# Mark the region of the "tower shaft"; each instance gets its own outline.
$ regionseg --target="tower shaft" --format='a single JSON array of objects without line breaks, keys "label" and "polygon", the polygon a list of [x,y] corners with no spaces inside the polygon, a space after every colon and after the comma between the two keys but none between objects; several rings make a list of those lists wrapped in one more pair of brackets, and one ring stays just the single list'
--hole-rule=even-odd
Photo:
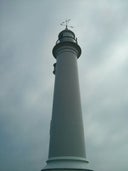
[{"label": "tower shaft", "polygon": [[51,125],[50,136],[51,136],[50,143],[49,157],[70,156],[81,157],[85,157],[84,138],[81,107],[80,99],[79,84],[78,80],[77,61],[77,52],[75,48],[71,46],[64,45],[57,51],[59,51],[57,55],[56,71],[55,86],[54,92],[53,109]]}]

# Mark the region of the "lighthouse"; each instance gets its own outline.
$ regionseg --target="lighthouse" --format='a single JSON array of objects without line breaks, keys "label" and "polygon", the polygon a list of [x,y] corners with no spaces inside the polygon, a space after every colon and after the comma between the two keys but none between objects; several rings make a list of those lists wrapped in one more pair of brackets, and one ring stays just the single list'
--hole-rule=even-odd
[{"label": "lighthouse", "polygon": [[78,44],[77,39],[72,31],[68,29],[67,25],[66,23],[66,28],[59,33],[57,41],[53,49],[53,55],[57,61],[54,65],[54,70],[53,72],[55,76],[54,95],[53,100],[52,119],[51,117],[50,133],[49,152],[46,166],[41,170],[43,171],[54,170],[52,171],[60,170],[58,171],[65,170],[77,170],[92,171],[88,167],[88,162],[86,158],[85,142],[84,133],[81,104],[80,93],[78,74],[78,70],[77,61],[81,54],[81,49]]}]

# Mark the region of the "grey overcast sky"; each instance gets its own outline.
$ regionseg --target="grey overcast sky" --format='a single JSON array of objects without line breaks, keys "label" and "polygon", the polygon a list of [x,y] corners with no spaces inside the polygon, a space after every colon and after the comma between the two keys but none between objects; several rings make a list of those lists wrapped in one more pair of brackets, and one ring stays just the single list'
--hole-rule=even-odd
[{"label": "grey overcast sky", "polygon": [[82,49],[82,54],[78,61],[81,98],[86,141],[87,158],[90,162],[90,167],[96,171],[128,171],[128,1],[126,0],[35,0],[1,0],[0,3],[0,64],[0,171],[40,171],[45,165],[48,153],[49,132],[52,109],[52,105],[54,85],[53,64],[55,60],[52,55],[52,49],[57,39],[58,33],[63,29],[59,24],[67,18],[71,19],[71,25],[74,26],[74,32]]}]

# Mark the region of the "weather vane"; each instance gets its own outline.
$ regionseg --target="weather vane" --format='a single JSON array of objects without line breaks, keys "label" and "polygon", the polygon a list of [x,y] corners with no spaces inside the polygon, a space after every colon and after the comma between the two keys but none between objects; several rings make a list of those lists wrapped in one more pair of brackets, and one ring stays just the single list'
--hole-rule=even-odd
[{"label": "weather vane", "polygon": [[68,29],[68,27],[71,28],[73,28],[73,26],[69,26],[68,24],[71,19],[67,19],[59,25],[64,26],[66,26],[66,29]]}]

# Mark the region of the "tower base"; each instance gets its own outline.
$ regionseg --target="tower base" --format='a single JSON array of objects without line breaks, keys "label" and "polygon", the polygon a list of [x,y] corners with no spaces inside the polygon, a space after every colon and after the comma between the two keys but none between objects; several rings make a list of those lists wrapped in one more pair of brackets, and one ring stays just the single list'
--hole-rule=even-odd
[{"label": "tower base", "polygon": [[40,170],[43,171],[49,171],[47,170],[53,171],[57,171],[55,170],[60,171],[71,170],[73,171],[74,169],[74,171],[78,170],[89,171],[93,171],[89,169],[88,168],[87,166],[88,162],[85,158],[77,157],[70,157],[64,156],[66,157],[57,157],[51,158],[47,160],[47,164],[44,169]]}]

